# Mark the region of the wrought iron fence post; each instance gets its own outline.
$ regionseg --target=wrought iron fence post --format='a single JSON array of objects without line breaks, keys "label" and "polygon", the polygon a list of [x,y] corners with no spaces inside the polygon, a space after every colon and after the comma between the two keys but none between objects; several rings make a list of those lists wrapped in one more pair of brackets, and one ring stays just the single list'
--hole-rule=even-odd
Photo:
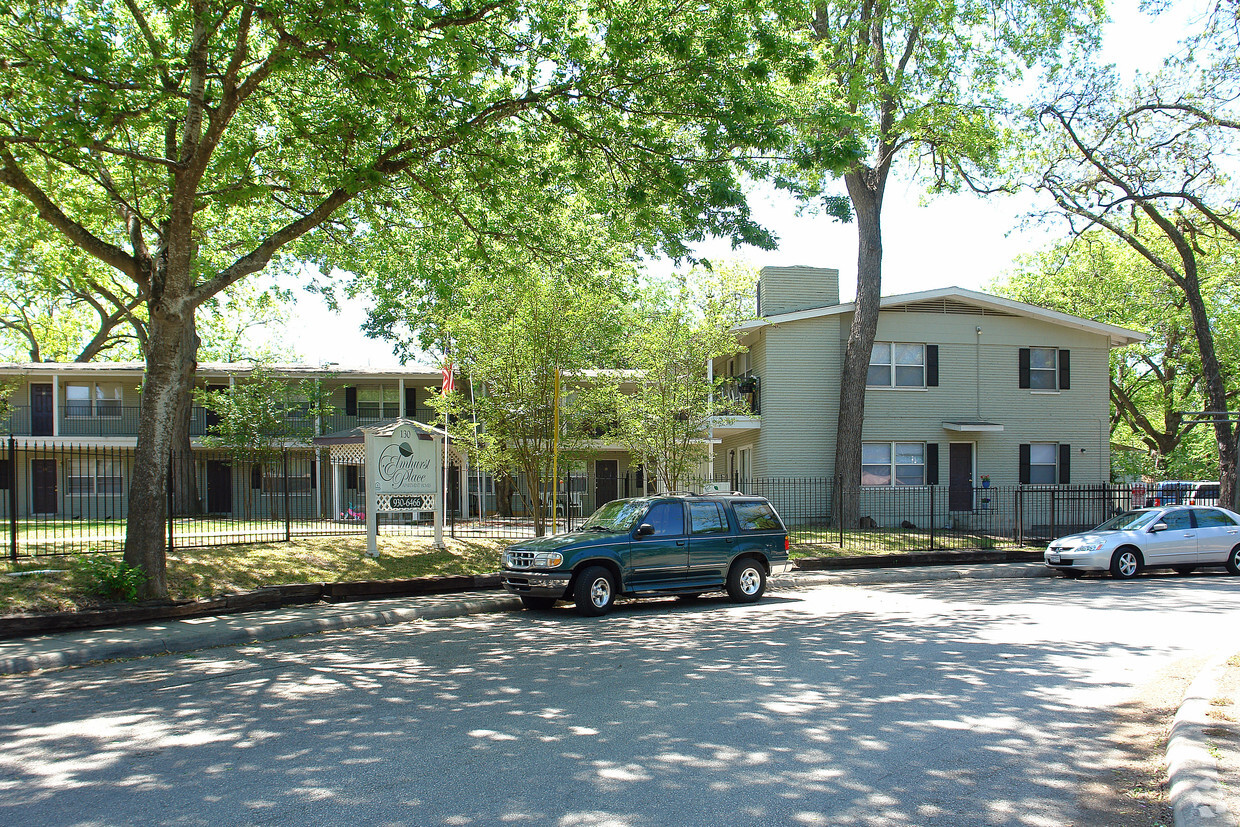
[{"label": "wrought iron fence post", "polygon": [[173,452],[169,452],[166,489],[167,503],[167,551],[171,551],[175,548],[174,529],[174,497],[173,474]]},{"label": "wrought iron fence post", "polygon": [[287,447],[283,449],[283,492],[285,532],[285,542],[291,542],[291,526],[290,503],[289,480],[289,470],[288,466],[289,458],[289,453]]},{"label": "wrought iron fence post", "polygon": [[928,486],[929,496],[929,548],[932,550],[936,548],[936,544],[935,531],[936,525],[935,504],[936,486]]},{"label": "wrought iron fence post", "polygon": [[11,434],[8,441],[8,482],[10,522],[10,558],[15,562],[18,558],[18,551],[17,536],[18,532],[17,513],[17,489],[16,440]]},{"label": "wrought iron fence post", "polygon": [[1016,489],[1015,506],[1015,521],[1014,538],[1018,547],[1024,547],[1023,524],[1023,484]]},{"label": "wrought iron fence post", "polygon": [[1052,488],[1050,494],[1050,540],[1058,536],[1057,525],[1057,504],[1056,489]]},{"label": "wrought iron fence post", "polygon": [[841,483],[843,477],[837,474],[833,481],[834,493],[833,500],[836,500],[839,506],[836,512],[839,534],[839,545],[842,551],[844,547],[844,528],[843,523],[844,505],[843,500],[844,494]]}]

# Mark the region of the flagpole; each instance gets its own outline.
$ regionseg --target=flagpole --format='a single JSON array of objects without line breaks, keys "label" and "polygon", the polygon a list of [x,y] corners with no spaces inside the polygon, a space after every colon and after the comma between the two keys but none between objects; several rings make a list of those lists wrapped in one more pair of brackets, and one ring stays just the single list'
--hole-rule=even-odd
[{"label": "flagpole", "polygon": [[443,417],[443,458],[442,462],[443,472],[441,495],[441,514],[436,533],[435,546],[441,549],[446,547],[443,540],[443,525],[447,520],[448,500],[449,464],[449,454],[450,440],[448,426],[448,415],[447,396],[454,390],[453,377],[453,368],[450,355],[450,336],[445,339],[445,366],[442,370],[441,395],[445,401]]}]

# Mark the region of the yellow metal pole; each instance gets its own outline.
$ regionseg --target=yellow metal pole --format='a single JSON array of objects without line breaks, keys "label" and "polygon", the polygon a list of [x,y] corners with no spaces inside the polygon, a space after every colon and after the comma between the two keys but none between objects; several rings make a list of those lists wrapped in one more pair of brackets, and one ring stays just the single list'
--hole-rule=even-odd
[{"label": "yellow metal pole", "polygon": [[552,534],[555,535],[557,526],[556,511],[558,500],[558,445],[559,423],[560,377],[560,371],[557,367],[555,374],[553,417],[553,470],[551,508],[552,516]]}]

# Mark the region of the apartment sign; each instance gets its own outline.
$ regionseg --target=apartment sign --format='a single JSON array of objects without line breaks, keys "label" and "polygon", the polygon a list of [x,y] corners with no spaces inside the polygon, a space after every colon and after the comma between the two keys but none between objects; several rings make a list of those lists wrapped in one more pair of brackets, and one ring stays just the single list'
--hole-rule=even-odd
[{"label": "apartment sign", "polygon": [[400,497],[411,495],[434,494],[439,491],[441,475],[435,441],[423,437],[418,430],[410,426],[399,426],[387,434],[368,434],[367,449],[368,466],[372,469],[370,481],[376,494]]}]

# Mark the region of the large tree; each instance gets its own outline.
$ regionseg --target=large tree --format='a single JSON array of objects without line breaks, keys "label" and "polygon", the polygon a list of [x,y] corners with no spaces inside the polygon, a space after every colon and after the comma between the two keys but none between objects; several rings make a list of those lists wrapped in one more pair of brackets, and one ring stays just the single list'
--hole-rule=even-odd
[{"label": "large tree", "polygon": [[[1162,478],[1198,478],[1218,475],[1217,459],[1203,462],[1197,433],[1207,426],[1185,411],[1201,410],[1205,406],[1200,357],[1186,296],[1165,274],[1117,237],[1099,228],[1018,261],[1015,272],[991,286],[999,294],[1021,301],[1149,333],[1148,341],[1111,350],[1110,382],[1112,442],[1142,448],[1147,460],[1139,465],[1141,471]],[[1228,244],[1201,262],[1202,296],[1216,333],[1216,347],[1223,362],[1234,363],[1240,356],[1240,284],[1236,280],[1235,264],[1240,245]],[[1169,254],[1171,245],[1155,235],[1144,242]],[[1226,392],[1229,405],[1234,405],[1240,391],[1233,379]]]},{"label": "large tree", "polygon": [[1240,235],[1240,194],[1234,181],[1233,156],[1240,130],[1235,104],[1240,72],[1235,56],[1239,33],[1234,8],[1221,7],[1202,34],[1190,42],[1192,61],[1170,60],[1160,72],[1125,89],[1111,67],[1085,67],[1069,78],[1061,92],[1038,110],[1037,152],[1029,159],[1032,187],[1050,196],[1074,235],[1100,228],[1124,242],[1184,296],[1198,352],[1202,394],[1214,432],[1219,464],[1222,503],[1236,503],[1238,451],[1234,411],[1229,411],[1228,366],[1219,356],[1215,329],[1204,287],[1208,262],[1217,256],[1229,260]]},{"label": "large tree", "polygon": [[[122,275],[145,304],[148,321],[145,380],[124,557],[147,572],[147,596],[165,596],[164,489],[174,424],[188,409],[197,343],[194,313],[214,295],[294,253],[313,258],[333,242],[382,244],[385,222],[399,216],[410,230],[447,223],[480,235],[537,224],[538,214],[573,191],[589,191],[602,224],[618,213],[639,216],[651,225],[644,238],[676,254],[685,240],[709,231],[770,244],[750,219],[735,176],[736,148],[776,146],[786,123],[772,75],[806,75],[805,54],[785,45],[778,19],[764,3],[741,0],[673,7],[647,0],[601,6],[572,0],[485,0],[481,3],[307,0],[13,0],[0,11],[0,182],[29,201],[47,227]],[[558,146],[557,163],[528,171],[530,152]]]},{"label": "large tree", "polygon": [[[834,475],[847,489],[859,486],[866,377],[877,324],[881,289],[883,238],[881,216],[889,176],[898,165],[927,181],[933,190],[972,186],[993,167],[1006,136],[1002,115],[1008,107],[1007,95],[1021,84],[1024,72],[1032,66],[1052,66],[1066,40],[1085,40],[1103,18],[1101,0],[1019,0],[1010,3],[999,0],[893,0],[889,1],[814,0],[811,26],[821,64],[823,96],[845,100],[853,119],[847,123],[845,136],[863,143],[867,153],[846,171],[844,179],[858,238],[856,302],[842,364]],[[796,176],[813,194],[825,186],[811,161],[802,161]],[[815,126],[805,132],[806,146],[812,153],[820,140],[840,138]],[[845,497],[840,505],[844,524],[855,523],[857,497]]]}]

